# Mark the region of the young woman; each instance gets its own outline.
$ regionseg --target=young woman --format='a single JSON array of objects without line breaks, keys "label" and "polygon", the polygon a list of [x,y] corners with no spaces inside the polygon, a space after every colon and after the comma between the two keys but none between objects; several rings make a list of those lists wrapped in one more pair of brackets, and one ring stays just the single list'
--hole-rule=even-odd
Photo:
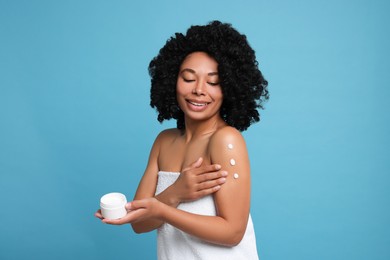
[{"label": "young woman", "polygon": [[[203,26],[191,26],[185,35],[178,33],[171,37],[150,64],[149,69],[152,81],[151,94],[151,106],[157,109],[159,122],[172,118],[177,120],[177,128],[165,130],[158,135],[151,150],[149,161],[134,198],[127,206],[128,213],[124,218],[117,220],[101,220],[106,223],[113,225],[131,223],[135,232],[140,233],[158,229],[158,259],[258,259],[254,230],[250,214],[250,165],[245,142],[240,132],[245,130],[253,123],[260,120],[257,108],[262,108],[262,102],[268,98],[267,82],[259,70],[254,51],[249,45],[245,36],[236,31],[230,24],[215,21]],[[99,210],[95,216],[102,218]]]}]

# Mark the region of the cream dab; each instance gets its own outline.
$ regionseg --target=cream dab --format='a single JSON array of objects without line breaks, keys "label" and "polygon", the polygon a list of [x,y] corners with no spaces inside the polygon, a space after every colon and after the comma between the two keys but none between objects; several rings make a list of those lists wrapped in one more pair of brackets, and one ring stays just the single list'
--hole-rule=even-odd
[{"label": "cream dab", "polygon": [[236,161],[234,159],[230,159],[230,163],[233,167],[234,166],[236,165]]},{"label": "cream dab", "polygon": [[[233,166],[237,165],[236,164],[236,162],[233,158],[231,159],[230,160],[230,164]],[[232,150],[234,148],[233,144],[229,143],[227,146],[229,150]],[[234,173],[233,177],[234,179],[238,179],[239,178],[239,174],[238,173]]]}]

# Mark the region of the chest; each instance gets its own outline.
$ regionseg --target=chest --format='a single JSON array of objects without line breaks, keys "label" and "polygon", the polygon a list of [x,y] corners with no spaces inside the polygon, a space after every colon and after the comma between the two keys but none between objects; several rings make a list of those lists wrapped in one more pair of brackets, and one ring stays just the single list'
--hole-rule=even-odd
[{"label": "chest", "polygon": [[171,142],[164,143],[161,147],[158,159],[159,170],[164,171],[181,172],[182,169],[189,166],[196,161],[201,157],[203,158],[204,164],[210,164],[210,157],[208,149],[209,142],[209,138],[205,137],[200,139],[195,140],[188,143],[181,139],[178,139]]}]

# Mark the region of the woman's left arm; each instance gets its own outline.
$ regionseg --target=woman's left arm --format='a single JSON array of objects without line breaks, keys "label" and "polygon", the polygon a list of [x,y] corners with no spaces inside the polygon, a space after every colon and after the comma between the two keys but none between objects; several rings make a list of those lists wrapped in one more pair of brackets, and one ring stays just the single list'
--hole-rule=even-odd
[{"label": "woman's left arm", "polygon": [[232,127],[225,127],[215,134],[210,142],[210,148],[211,162],[218,162],[229,174],[226,182],[214,196],[215,203],[218,216],[224,219],[228,224],[229,231],[227,236],[233,241],[240,242],[245,232],[248,221],[250,209],[251,182],[250,173],[250,165],[248,153],[245,141],[241,133]]},{"label": "woman's left arm", "polygon": [[212,163],[217,163],[229,172],[226,182],[214,196],[216,206],[217,216],[207,216],[190,213],[164,204],[153,198],[132,201],[129,206],[131,210],[125,217],[119,220],[102,220],[110,224],[116,224],[133,223],[148,217],[156,217],[187,233],[212,243],[228,246],[235,246],[241,241],[245,231],[249,215],[250,199],[250,169],[248,156],[245,142],[242,136],[238,131],[231,127],[225,127],[215,133],[211,139],[209,145],[209,152]]}]

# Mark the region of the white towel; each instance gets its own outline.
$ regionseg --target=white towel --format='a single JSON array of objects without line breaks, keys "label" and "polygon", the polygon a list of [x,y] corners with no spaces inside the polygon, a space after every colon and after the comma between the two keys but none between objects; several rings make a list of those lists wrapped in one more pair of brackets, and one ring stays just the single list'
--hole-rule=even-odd
[{"label": "white towel", "polygon": [[[217,259],[230,260],[258,260],[258,256],[256,246],[256,241],[251,217],[250,214],[245,234],[241,242],[236,247],[226,247],[213,244],[203,241],[180,230],[166,223],[161,226],[158,230],[158,260],[189,260],[193,259],[202,260],[213,260]],[[215,216],[216,212],[213,197],[209,195],[198,200],[179,204],[178,209],[197,214]],[[158,174],[158,182],[156,190],[156,194],[160,193],[175,182],[180,173],[174,172],[166,172],[160,171]]]}]

